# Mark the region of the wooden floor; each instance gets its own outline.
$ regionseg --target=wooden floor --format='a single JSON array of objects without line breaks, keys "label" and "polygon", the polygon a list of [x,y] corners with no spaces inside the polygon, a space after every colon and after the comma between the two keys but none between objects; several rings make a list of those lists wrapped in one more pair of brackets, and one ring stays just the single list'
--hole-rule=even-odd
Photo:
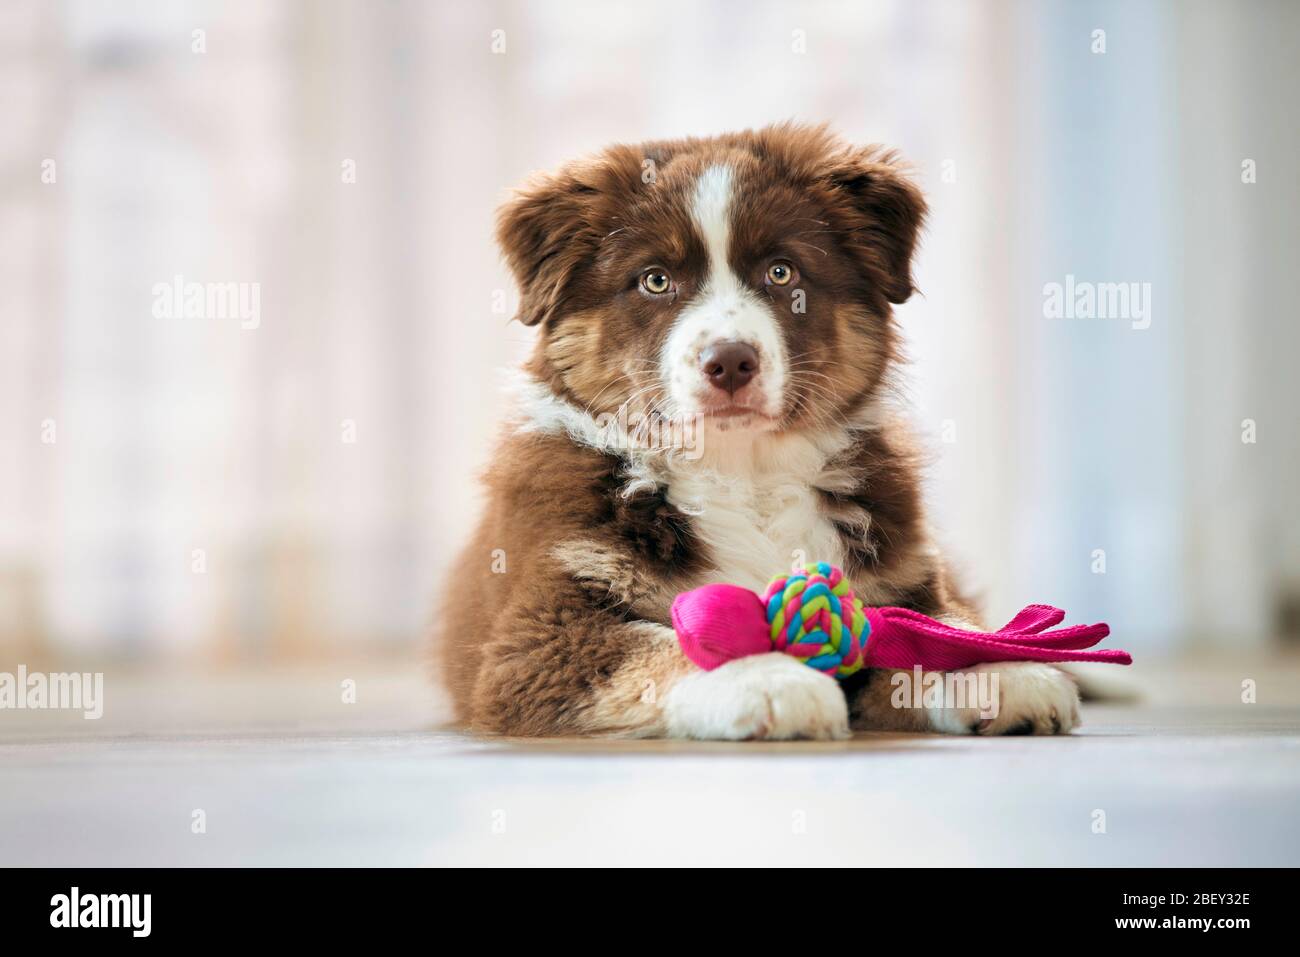
[{"label": "wooden floor", "polygon": [[[0,864],[9,865],[753,864],[1300,865],[1300,669],[1294,662],[1245,669],[1212,663],[1125,675],[1144,690],[1140,702],[1086,707],[1083,729],[1070,737],[989,739],[866,734],[844,743],[735,744],[478,739],[432,725],[439,704],[418,674],[405,667],[336,668],[220,675],[107,675],[105,718],[92,722],[64,712],[0,712]],[[1258,704],[1240,702],[1244,677],[1258,681]],[[357,703],[340,702],[340,681],[357,681]],[[204,813],[207,833],[193,833],[194,811]]]}]

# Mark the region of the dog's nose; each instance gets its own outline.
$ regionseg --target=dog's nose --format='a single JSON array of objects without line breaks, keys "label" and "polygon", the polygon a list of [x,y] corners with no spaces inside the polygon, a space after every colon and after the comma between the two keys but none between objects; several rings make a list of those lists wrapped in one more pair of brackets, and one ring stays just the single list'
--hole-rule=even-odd
[{"label": "dog's nose", "polygon": [[732,394],[750,382],[759,370],[759,358],[755,349],[746,343],[735,341],[719,341],[705,349],[701,356],[700,369],[713,386]]}]

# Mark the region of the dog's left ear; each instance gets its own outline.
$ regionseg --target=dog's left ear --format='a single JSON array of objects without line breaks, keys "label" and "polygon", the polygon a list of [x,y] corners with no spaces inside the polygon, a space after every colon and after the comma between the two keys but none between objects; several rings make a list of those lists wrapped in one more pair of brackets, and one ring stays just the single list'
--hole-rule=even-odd
[{"label": "dog's left ear", "polygon": [[826,179],[832,191],[833,207],[844,220],[837,224],[847,238],[847,242],[889,302],[897,304],[905,302],[914,290],[911,267],[918,236],[928,209],[920,190],[905,174],[894,154],[876,147],[852,148],[831,158],[826,171]]}]

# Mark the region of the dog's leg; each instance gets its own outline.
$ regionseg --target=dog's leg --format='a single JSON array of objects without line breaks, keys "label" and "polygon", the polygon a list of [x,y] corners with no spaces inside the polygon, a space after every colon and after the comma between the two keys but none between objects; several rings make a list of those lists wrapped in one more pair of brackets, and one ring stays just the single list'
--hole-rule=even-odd
[{"label": "dog's leg", "polygon": [[783,654],[767,654],[739,660],[705,673],[683,656],[672,628],[654,623],[620,621],[596,609],[555,620],[543,616],[509,615],[508,635],[530,635],[529,641],[512,640],[508,650],[497,641],[483,658],[474,690],[471,724],[482,730],[525,735],[580,734],[708,739],[835,739],[849,736],[846,699],[834,680]]},{"label": "dog's leg", "polygon": [[976,666],[968,672],[983,680],[996,676],[999,699],[996,716],[988,716],[977,707],[952,708],[931,716],[938,731],[992,735],[1022,734],[1047,735],[1068,733],[1079,724],[1079,700],[1076,685],[1063,671],[1046,664],[1031,662],[999,662]]},{"label": "dog's leg", "polygon": [[737,659],[709,672],[697,671],[678,682],[664,702],[668,735],[675,737],[740,740],[843,739],[849,736],[846,700],[835,680],[782,653],[772,653]]},{"label": "dog's leg", "polygon": [[[1018,734],[1066,734],[1079,724],[1078,695],[1073,681],[1057,668],[1035,662],[1003,662],[982,665],[952,674],[932,673],[923,674],[920,691],[915,690],[916,673],[874,669],[851,704],[852,724],[855,729],[993,735]],[[958,689],[963,692],[953,701],[951,692]]]},{"label": "dog's leg", "polygon": [[722,740],[846,739],[849,735],[846,700],[834,680],[780,653],[738,659],[712,671],[701,671],[683,657],[673,630],[649,622],[629,626],[638,643],[610,679],[596,688],[582,719],[583,731],[634,736]]},{"label": "dog's leg", "polygon": [[710,672],[700,671],[684,659],[675,634],[667,627],[647,622],[626,626],[634,632],[637,644],[608,682],[597,688],[585,718],[589,730],[648,736],[727,740],[840,739],[848,736],[846,700],[834,680],[780,653],[755,656],[729,663]]},{"label": "dog's leg", "polygon": [[[990,735],[1067,733],[1079,724],[1079,695],[1074,681],[1061,670],[1046,664],[1030,662],[998,662],[950,673],[924,673],[918,690],[916,672],[874,669],[851,701],[851,724],[855,729]],[[982,628],[970,609],[952,606],[934,617],[953,626],[977,630]]]}]

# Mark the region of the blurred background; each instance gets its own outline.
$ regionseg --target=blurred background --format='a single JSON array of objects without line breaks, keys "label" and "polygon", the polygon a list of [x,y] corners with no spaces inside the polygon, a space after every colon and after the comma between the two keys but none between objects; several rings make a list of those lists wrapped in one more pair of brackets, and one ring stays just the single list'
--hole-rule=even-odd
[{"label": "blurred background", "polygon": [[[498,372],[527,353],[533,332],[510,321],[517,295],[491,241],[493,208],[522,177],[611,142],[727,131],[789,118],[829,122],[849,140],[893,144],[913,163],[934,210],[917,263],[921,294],[899,310],[913,362],[905,379],[916,423],[933,454],[930,490],[937,530],[996,619],[1036,599],[1112,625],[1120,645],[1150,659],[1199,651],[1267,655],[1300,639],[1300,530],[1294,492],[1300,465],[1300,333],[1291,293],[1297,265],[1300,7],[1293,3],[736,2],[45,2],[10,0],[0,8],[0,666],[90,668],[109,661],[205,665],[360,656],[415,661],[434,596],[475,516],[474,474],[485,462],[503,405]],[[1150,284],[1149,328],[1121,319],[1045,318],[1044,285],[1077,282]],[[155,285],[184,282],[258,284],[259,321],[157,316]]]}]

